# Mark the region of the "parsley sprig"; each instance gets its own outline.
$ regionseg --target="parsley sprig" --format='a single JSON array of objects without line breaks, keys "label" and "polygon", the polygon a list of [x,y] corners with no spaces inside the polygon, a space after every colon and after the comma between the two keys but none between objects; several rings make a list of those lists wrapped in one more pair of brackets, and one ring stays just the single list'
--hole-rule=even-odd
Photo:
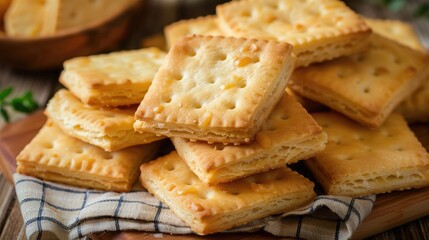
[{"label": "parsley sprig", "polygon": [[368,2],[373,3],[386,7],[391,11],[395,12],[399,12],[403,10],[407,4],[411,4],[412,8],[412,13],[411,13],[413,16],[418,18],[423,17],[429,18],[429,1],[423,1],[416,3],[411,3],[406,0],[367,0]]},{"label": "parsley sprig", "polygon": [[10,120],[10,116],[8,111],[6,107],[10,106],[12,109],[18,112],[26,113],[30,113],[37,109],[38,109],[39,106],[37,102],[33,99],[33,94],[29,91],[27,91],[20,96],[15,97],[11,98],[10,96],[13,91],[13,87],[5,87],[7,88],[0,89],[0,114],[3,119],[7,122],[11,121]]}]

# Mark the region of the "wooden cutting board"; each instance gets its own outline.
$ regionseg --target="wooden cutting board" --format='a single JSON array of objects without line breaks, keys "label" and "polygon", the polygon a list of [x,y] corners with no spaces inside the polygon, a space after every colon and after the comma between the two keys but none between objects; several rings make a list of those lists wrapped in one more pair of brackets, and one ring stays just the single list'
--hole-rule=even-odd
[{"label": "wooden cutting board", "polygon": [[[413,190],[378,195],[373,211],[364,221],[354,234],[353,239],[359,239],[365,238],[398,226],[424,216],[429,215],[429,188]],[[45,122],[46,119],[41,110],[20,121],[6,126],[0,132],[0,168],[7,178],[12,182],[12,175],[15,171],[16,167],[16,163],[15,158],[24,146],[30,141]],[[229,239],[233,240],[262,239],[280,239],[263,232],[258,233],[222,234],[216,234],[208,236],[209,239]],[[154,239],[157,237],[152,233],[124,232],[126,233],[108,233],[98,237],[102,239]],[[420,140],[427,149],[429,149],[429,124],[413,126],[413,129]],[[162,239],[186,240],[195,239],[206,239],[206,238],[194,235],[172,235],[164,234]]]}]

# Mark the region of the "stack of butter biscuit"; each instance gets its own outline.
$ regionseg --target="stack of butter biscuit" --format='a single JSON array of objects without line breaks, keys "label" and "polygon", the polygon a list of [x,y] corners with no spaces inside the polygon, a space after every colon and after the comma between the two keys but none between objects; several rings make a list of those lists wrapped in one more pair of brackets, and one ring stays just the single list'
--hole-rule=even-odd
[{"label": "stack of butter biscuit", "polygon": [[155,155],[159,146],[156,142],[164,138],[151,133],[138,133],[133,130],[135,106],[144,96],[157,70],[165,57],[165,53],[155,48],[120,52],[103,55],[76,58],[65,62],[64,69],[60,80],[69,90],[59,90],[49,102],[45,112],[49,119],[37,136],[27,145],[17,158],[18,165],[17,172],[49,180],[79,186],[112,191],[129,191],[140,174],[139,167],[141,163],[151,160]]},{"label": "stack of butter biscuit", "polygon": [[[315,198],[314,183],[292,170],[287,165],[303,160],[328,195],[359,196],[429,186],[429,156],[408,126],[405,119],[422,120],[426,114],[421,106],[428,98],[426,83],[429,82],[428,55],[419,45],[413,32],[402,23],[364,19],[338,0],[268,0],[240,0],[217,6],[216,15],[184,20],[169,25],[164,30],[169,49],[167,55],[154,48],[67,60],[59,81],[69,89],[59,91],[48,104],[46,113],[49,117],[47,124],[18,157],[18,172],[49,180],[75,185],[117,191],[128,190],[139,173],[140,182],[147,190],[164,203],[196,233],[202,235],[223,231],[270,215],[283,213],[306,205]],[[152,142],[169,137],[176,150],[149,162],[158,144]],[[399,29],[412,40],[405,43],[395,41],[396,35],[378,29],[384,24]],[[417,108],[420,114],[407,115]],[[327,107],[333,110],[313,112]]]}]

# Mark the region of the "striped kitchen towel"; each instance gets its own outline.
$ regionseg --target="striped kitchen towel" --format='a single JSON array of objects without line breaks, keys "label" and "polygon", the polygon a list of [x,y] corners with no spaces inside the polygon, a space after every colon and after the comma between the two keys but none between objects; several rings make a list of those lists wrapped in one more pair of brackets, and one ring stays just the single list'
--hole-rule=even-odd
[{"label": "striped kitchen towel", "polygon": [[[137,190],[127,193],[106,192],[79,188],[43,181],[32,177],[16,174],[14,178],[17,194],[25,224],[27,238],[32,239],[71,239],[82,238],[89,234],[97,232],[132,230],[178,234],[188,234],[192,233],[191,229],[178,219],[168,207],[144,190]],[[266,231],[276,236],[310,239],[346,239],[350,237],[362,221],[371,211],[375,201],[375,195],[357,198],[323,195],[319,195],[313,203],[301,209],[278,216],[272,216],[229,230],[229,232],[251,232],[261,230]]]}]

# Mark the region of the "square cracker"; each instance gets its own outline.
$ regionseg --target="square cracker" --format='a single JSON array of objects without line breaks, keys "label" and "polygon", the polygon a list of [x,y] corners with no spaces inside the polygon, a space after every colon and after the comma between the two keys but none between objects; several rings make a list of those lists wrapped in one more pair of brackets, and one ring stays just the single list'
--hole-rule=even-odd
[{"label": "square cracker", "polygon": [[115,52],[107,54],[96,55],[85,57],[79,57],[68,60],[64,63],[64,70],[60,77],[60,82],[65,86],[84,103],[92,105],[107,106],[117,106],[137,104],[140,103],[152,82],[154,77],[165,57],[166,53],[156,48],[146,48],[138,50]]},{"label": "square cracker", "polygon": [[403,44],[409,47],[422,52],[426,52],[425,48],[421,42],[412,25],[402,21],[398,20],[384,20],[380,19],[364,18],[366,23],[372,30],[374,32],[385,37]]},{"label": "square cracker", "polygon": [[304,159],[312,157],[317,153],[323,150],[327,141],[327,135],[315,121],[298,102],[295,101],[293,97],[284,94],[272,113],[256,136],[256,140],[248,144],[237,146],[230,145],[226,146],[219,144],[215,145],[202,142],[192,142],[186,139],[180,138],[171,138],[179,154],[185,161],[191,170],[197,175],[201,182],[207,185],[212,185],[233,180],[257,173],[280,167]]},{"label": "square cracker", "polygon": [[311,202],[315,196],[313,189],[314,184],[304,177],[286,167],[279,168],[265,173],[261,173],[231,182],[208,187],[201,182],[180,158],[175,150],[169,154],[149,163],[141,165],[140,181],[149,191],[162,201],[196,233],[202,235],[218,232],[258,219],[274,214],[278,214],[295,209]]},{"label": "square cracker", "polygon": [[44,18],[45,0],[14,0],[6,12],[4,20],[5,24],[5,29],[6,33],[10,36],[21,37],[34,37],[42,35],[42,30]]},{"label": "square cracker", "polygon": [[172,47],[155,77],[152,85],[136,112],[135,130],[152,132],[172,137],[177,137],[214,142],[235,143],[250,142],[261,127],[283,94],[289,77],[294,67],[295,58],[292,54],[292,48],[290,44],[271,41],[214,36],[187,36]]},{"label": "square cracker", "polygon": [[208,15],[210,16],[205,16],[192,19],[188,19],[175,22],[169,25],[164,28],[164,33],[166,37],[168,48],[171,48],[176,42],[184,37],[184,36],[196,34],[197,35],[211,35],[215,36],[222,35],[221,31],[217,24],[217,17],[212,15]]},{"label": "square cracker", "polygon": [[133,128],[135,107],[119,108],[100,108],[84,104],[69,91],[62,89],[57,92],[48,104],[45,112],[54,123],[66,133],[83,141],[102,148],[107,151],[116,151],[131,146],[153,142],[165,138],[151,133],[136,133]]},{"label": "square cracker", "polygon": [[[375,32],[379,34],[422,52],[425,54],[426,50],[412,26],[404,22],[395,20],[366,19],[367,23],[372,29]],[[429,108],[426,106],[429,101],[429,76],[424,79],[423,84],[400,104],[396,109],[398,111],[403,114],[403,115],[408,122],[429,122]]]},{"label": "square cracker", "polygon": [[297,69],[292,75],[290,87],[299,94],[324,104],[362,124],[373,127],[377,127],[381,125],[397,105],[420,86],[429,73],[428,62],[428,55],[411,49],[403,45],[374,33],[371,37],[371,49],[364,53],[356,54],[352,56],[344,57],[327,62],[316,64],[309,67]]},{"label": "square cracker", "polygon": [[371,31],[360,16],[347,7],[344,3],[338,0],[308,0],[304,1],[294,0],[240,0],[217,6],[217,15],[219,19],[219,27],[225,34],[238,37],[270,39],[288,42],[294,46],[294,52],[297,56],[297,66],[306,66],[315,62],[320,62],[341,56],[348,55],[361,51],[367,48],[368,44],[367,38]]},{"label": "square cracker", "polygon": [[360,196],[420,187],[429,186],[429,155],[414,135],[401,115],[397,113],[392,114],[387,120],[384,125],[377,129],[369,129],[354,122],[337,113],[330,112],[312,114],[312,115],[328,134],[328,143],[325,150],[315,156],[315,158],[304,161],[329,195]]},{"label": "square cracker", "polygon": [[155,143],[128,148],[114,152],[106,152],[102,149],[86,143],[65,134],[57,127],[49,119],[39,132],[25,148],[20,153],[17,158],[17,172],[23,174],[33,176],[44,180],[57,182],[82,187],[86,187],[111,191],[129,191],[140,173],[138,167],[143,163],[151,160],[158,148]]}]

